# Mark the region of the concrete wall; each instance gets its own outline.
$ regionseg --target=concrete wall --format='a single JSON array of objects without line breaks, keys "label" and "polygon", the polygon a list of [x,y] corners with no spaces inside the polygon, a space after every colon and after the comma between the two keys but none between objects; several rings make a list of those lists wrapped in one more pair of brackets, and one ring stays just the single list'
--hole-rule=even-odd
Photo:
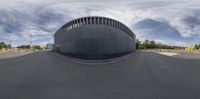
[{"label": "concrete wall", "polygon": [[135,34],[131,35],[115,27],[113,27],[101,24],[86,24],[88,25],[76,26],[78,27],[73,27],[73,29],[66,29],[67,26],[66,25],[56,32],[55,36],[54,34],[55,40],[55,45],[56,49],[62,53],[70,54],[85,55],[94,56],[111,55],[116,54],[127,53],[135,51]]}]

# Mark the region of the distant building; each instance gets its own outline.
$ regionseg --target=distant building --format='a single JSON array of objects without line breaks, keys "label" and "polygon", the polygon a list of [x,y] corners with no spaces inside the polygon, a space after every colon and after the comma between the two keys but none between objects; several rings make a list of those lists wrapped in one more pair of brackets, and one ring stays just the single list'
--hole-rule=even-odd
[{"label": "distant building", "polygon": [[76,57],[84,57],[92,59],[102,59],[112,57],[114,57],[126,54],[133,52],[136,50],[135,45],[135,34],[126,26],[122,23],[116,20],[110,18],[102,17],[82,17],[84,18],[79,18],[71,21],[66,24],[63,26],[55,33],[54,38],[55,42],[54,49],[55,51]]},{"label": "distant building", "polygon": [[45,50],[46,49],[53,49],[53,44],[49,43],[47,43],[46,46]]}]

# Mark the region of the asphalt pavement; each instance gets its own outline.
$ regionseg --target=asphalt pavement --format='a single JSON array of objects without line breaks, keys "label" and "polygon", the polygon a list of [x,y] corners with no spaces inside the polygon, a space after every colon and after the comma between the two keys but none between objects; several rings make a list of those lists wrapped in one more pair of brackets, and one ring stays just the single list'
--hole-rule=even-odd
[{"label": "asphalt pavement", "polygon": [[96,63],[92,63],[78,62],[78,60],[73,60],[67,59],[63,56],[49,51],[42,51],[18,57],[7,59],[0,59],[0,99],[200,99],[200,60],[196,59],[197,60],[175,58],[167,56],[161,55],[151,52],[136,52],[122,58],[118,58],[111,60],[111,62]]}]

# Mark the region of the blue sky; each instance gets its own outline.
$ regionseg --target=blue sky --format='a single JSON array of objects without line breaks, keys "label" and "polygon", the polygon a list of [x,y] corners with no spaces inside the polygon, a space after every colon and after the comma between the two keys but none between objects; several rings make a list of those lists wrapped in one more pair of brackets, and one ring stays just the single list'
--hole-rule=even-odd
[{"label": "blue sky", "polygon": [[196,43],[200,43],[200,4],[198,0],[189,0],[191,1],[183,0],[172,1],[150,0],[113,0],[101,0],[103,1],[95,0],[32,0],[1,0],[0,5],[0,41],[3,41],[7,43],[12,40],[11,44],[15,46],[29,43],[29,33],[33,34],[33,44],[45,45],[46,43],[53,42],[53,35],[57,29],[58,29],[67,22],[72,19],[85,16],[104,16],[116,19],[122,22],[128,26],[136,35],[139,39],[143,40],[147,39],[154,40],[160,42],[164,44],[186,46],[192,46]]}]

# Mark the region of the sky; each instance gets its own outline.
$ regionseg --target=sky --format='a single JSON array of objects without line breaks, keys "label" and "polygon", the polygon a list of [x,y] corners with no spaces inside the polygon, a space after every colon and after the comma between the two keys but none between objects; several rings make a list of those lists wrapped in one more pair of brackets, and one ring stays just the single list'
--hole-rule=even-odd
[{"label": "sky", "polygon": [[10,43],[14,46],[25,45],[29,44],[29,34],[33,34],[33,44],[43,46],[47,43],[53,43],[53,35],[61,26],[65,24],[69,21],[80,17],[89,16],[102,16],[112,18],[120,21],[129,27],[136,35],[138,39],[143,40],[147,39],[156,41],[164,44],[180,46],[190,47],[195,44],[200,43],[200,0],[161,0],[97,0],[1,0],[0,5],[0,41],[3,41],[7,43]]}]

